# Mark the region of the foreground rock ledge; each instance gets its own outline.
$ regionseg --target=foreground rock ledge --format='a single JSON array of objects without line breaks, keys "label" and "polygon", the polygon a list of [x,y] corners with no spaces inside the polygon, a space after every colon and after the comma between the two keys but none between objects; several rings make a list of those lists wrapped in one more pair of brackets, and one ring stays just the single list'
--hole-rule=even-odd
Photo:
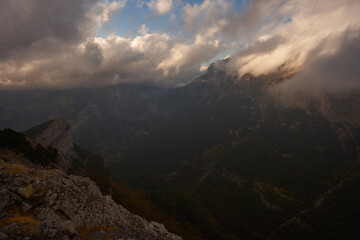
[{"label": "foreground rock ledge", "polygon": [[155,239],[163,240],[172,239],[180,240],[182,238],[168,232],[163,225],[155,222],[150,223],[131,213],[121,206],[116,204],[110,196],[103,196],[95,183],[89,179],[72,175],[68,176],[59,170],[46,170],[29,168],[21,164],[17,164],[0,160],[0,239],[59,239],[63,240],[68,239]]}]

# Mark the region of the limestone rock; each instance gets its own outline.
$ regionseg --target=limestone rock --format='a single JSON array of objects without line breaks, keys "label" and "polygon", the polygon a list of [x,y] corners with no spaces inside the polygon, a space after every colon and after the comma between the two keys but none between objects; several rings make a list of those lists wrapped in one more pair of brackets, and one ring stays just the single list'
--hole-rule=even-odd
[{"label": "limestone rock", "polygon": [[8,235],[2,232],[0,232],[0,240],[4,240],[8,239]]},{"label": "limestone rock", "polygon": [[[96,184],[88,178],[72,175],[68,176],[63,171],[36,169],[0,160],[0,222],[5,223],[0,225],[0,238],[8,236],[14,239],[24,239],[28,237],[35,239],[81,239],[85,237],[92,239],[105,239],[109,238],[120,239],[152,239],[164,240],[173,239],[177,240],[182,238],[168,232],[162,224],[153,222],[149,223],[138,216],[132,214],[120,205],[116,204],[110,196],[103,196]],[[13,173],[10,169],[21,169],[22,173]],[[32,178],[31,184],[27,179]]]},{"label": "limestone rock", "polygon": [[62,119],[57,119],[50,122],[49,125],[35,136],[32,136],[36,141],[43,145],[47,146],[51,146],[57,149],[60,156],[60,159],[58,163],[60,169],[66,172],[69,169],[76,154],[73,148],[74,144],[72,138],[72,132],[70,124],[66,120]]}]

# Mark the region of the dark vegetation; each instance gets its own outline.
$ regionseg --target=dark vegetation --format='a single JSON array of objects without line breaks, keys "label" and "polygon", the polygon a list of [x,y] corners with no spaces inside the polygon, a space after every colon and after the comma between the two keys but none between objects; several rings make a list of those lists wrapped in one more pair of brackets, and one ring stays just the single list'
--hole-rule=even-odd
[{"label": "dark vegetation", "polygon": [[103,159],[89,152],[74,144],[74,151],[78,154],[78,158],[74,158],[71,166],[69,170],[68,169],[68,174],[82,175],[83,176],[90,177],[93,181],[97,183],[102,193],[107,195],[110,194],[111,180],[109,172],[106,168]]},{"label": "dark vegetation", "polygon": [[0,130],[0,149],[8,149],[16,152],[17,153],[23,153],[25,158],[36,164],[39,164],[43,166],[50,166],[51,163],[56,163],[59,156],[57,150],[51,146],[45,147],[40,144],[36,144],[36,147],[33,147],[31,143],[27,140],[25,135],[17,132],[11,129]]},{"label": "dark vegetation", "polygon": [[307,239],[312,240],[341,239],[360,239],[360,232],[358,227],[360,224],[360,192],[359,188],[360,184],[360,174],[355,174],[355,175],[345,180],[343,184],[337,188],[326,197],[321,205],[309,211],[300,217],[297,222],[291,222],[276,231],[273,235],[273,239]]}]

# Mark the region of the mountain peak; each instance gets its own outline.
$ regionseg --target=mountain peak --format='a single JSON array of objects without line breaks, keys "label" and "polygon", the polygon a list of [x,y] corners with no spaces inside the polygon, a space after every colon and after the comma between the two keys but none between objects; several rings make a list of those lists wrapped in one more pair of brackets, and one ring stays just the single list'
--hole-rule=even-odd
[{"label": "mountain peak", "polygon": [[207,73],[211,74],[212,73],[222,71],[226,71],[226,65],[229,63],[230,59],[231,58],[225,58],[227,59],[222,59],[215,62],[209,65],[208,70],[207,68]]},{"label": "mountain peak", "polygon": [[59,118],[44,123],[34,127],[24,132],[24,134],[38,142],[43,145],[47,146],[51,146],[57,149],[61,158],[59,162],[59,168],[66,172],[71,166],[75,153],[73,148],[74,144],[72,138],[72,132],[71,127],[67,120]]}]

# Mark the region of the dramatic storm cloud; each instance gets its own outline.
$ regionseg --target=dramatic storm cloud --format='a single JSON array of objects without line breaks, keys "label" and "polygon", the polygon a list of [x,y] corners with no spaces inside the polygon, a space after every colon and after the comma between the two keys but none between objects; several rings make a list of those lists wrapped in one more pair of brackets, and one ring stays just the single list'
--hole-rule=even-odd
[{"label": "dramatic storm cloud", "polygon": [[[286,83],[282,88],[288,90],[304,85],[322,88],[326,85],[331,86],[326,89],[346,89],[358,86],[358,71],[355,65],[359,57],[359,48],[360,2],[349,0],[309,0],[305,1],[289,0],[254,0],[241,2],[226,0],[182,1],[178,0],[150,0],[146,1],[124,0],[51,0],[47,1],[33,0],[2,0],[0,6],[0,88],[61,88],[115,84],[119,83],[150,82],[171,86],[185,83],[200,75],[211,62],[233,52],[228,69],[229,73],[240,77],[247,73],[258,75],[273,73],[288,75],[295,73],[293,80]],[[133,26],[132,32],[120,33],[124,26]],[[131,15],[126,21],[120,16]],[[136,20],[135,11],[141,20]],[[108,32],[99,35],[104,29]],[[304,90],[312,87],[303,87]]]},{"label": "dramatic storm cloud", "polygon": [[102,63],[101,51],[93,41],[98,27],[109,20],[112,14],[125,5],[125,1],[115,1],[111,3],[103,1],[89,0],[74,1],[70,0],[51,0],[47,1],[31,0],[16,1],[6,0],[0,2],[0,87],[45,87],[69,85],[71,81],[77,81],[77,77],[71,79],[73,75],[87,74],[96,65]]}]

